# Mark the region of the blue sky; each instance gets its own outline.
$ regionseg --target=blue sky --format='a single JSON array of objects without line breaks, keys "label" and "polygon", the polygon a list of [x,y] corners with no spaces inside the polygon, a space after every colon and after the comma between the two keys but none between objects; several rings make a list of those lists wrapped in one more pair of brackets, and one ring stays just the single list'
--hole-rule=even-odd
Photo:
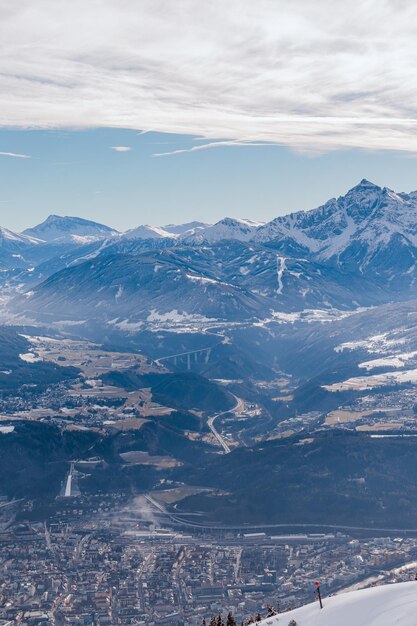
[{"label": "blue sky", "polygon": [[[340,150],[319,155],[308,155],[280,146],[225,146],[158,157],[157,153],[189,149],[204,144],[201,139],[175,134],[150,133],[140,134],[136,130],[99,129],[79,131],[0,130],[0,151],[26,155],[31,158],[0,156],[0,225],[18,231],[42,221],[51,213],[83,216],[123,230],[146,222],[159,225],[197,220],[213,222],[227,215],[267,220],[293,210],[313,208],[333,196],[341,195],[363,177],[398,190],[408,191],[417,188],[417,158],[407,153],[373,152],[361,150]],[[115,146],[130,147],[130,151],[121,152],[113,150]]]}]

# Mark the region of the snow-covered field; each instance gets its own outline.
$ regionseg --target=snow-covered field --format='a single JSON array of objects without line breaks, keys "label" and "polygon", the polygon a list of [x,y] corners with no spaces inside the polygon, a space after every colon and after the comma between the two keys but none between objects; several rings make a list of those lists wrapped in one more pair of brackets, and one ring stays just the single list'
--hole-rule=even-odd
[{"label": "snow-covered field", "polygon": [[40,358],[32,352],[28,352],[23,354],[19,354],[20,359],[28,363],[33,363],[43,360]]},{"label": "snow-covered field", "polygon": [[371,360],[359,364],[358,367],[365,369],[369,371],[373,369],[382,367],[401,368],[407,365],[417,357],[417,352],[413,350],[413,352],[397,354],[393,356],[389,356]]},{"label": "snow-covered field", "polygon": [[417,626],[417,581],[410,582],[379,586],[367,589],[342,594],[323,599],[324,609],[320,609],[318,603],[311,604],[258,622],[263,626],[288,626],[293,619],[297,626]]},{"label": "snow-covered field", "polygon": [[[337,321],[361,313],[367,309],[364,307],[359,307],[355,309],[347,311],[343,311],[334,308],[322,309],[305,309],[298,311],[291,312],[277,311],[272,311],[272,316],[254,324],[254,326],[265,326],[270,323],[293,324],[297,322],[312,323],[325,323]],[[346,343],[337,347],[335,351],[341,351],[344,349],[351,349],[351,344]]]},{"label": "snow-covered field", "polygon": [[373,354],[385,354],[390,351],[405,343],[405,339],[401,338],[396,339],[388,338],[388,333],[381,333],[383,334],[374,335],[367,338],[368,339],[346,342],[341,344],[335,348],[335,352],[342,352],[345,350],[351,350],[362,349],[367,350],[368,353]]},{"label": "snow-covered field", "polygon": [[330,392],[353,391],[363,391],[363,390],[402,384],[409,383],[414,385],[417,384],[417,369],[413,368],[413,369],[398,371],[393,371],[361,377],[354,377],[338,383],[334,383],[330,385],[323,385],[323,388]]}]

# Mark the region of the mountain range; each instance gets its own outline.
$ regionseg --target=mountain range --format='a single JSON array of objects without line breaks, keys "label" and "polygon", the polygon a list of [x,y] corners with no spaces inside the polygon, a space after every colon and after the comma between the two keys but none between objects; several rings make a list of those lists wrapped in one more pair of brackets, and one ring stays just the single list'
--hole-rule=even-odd
[{"label": "mountain range", "polygon": [[214,225],[198,223],[160,227],[144,225],[123,233],[100,224],[79,218],[51,216],[43,223],[18,234],[2,229],[1,234],[0,260],[3,285],[19,284],[18,294],[11,304],[12,311],[30,310],[32,315],[56,315],[62,319],[86,317],[131,322],[146,321],[151,314],[165,315],[176,310],[183,319],[197,315],[205,319],[227,321],[262,320],[278,312],[291,312],[309,309],[330,309],[349,310],[412,298],[417,274],[417,192],[399,194],[364,180],[344,195],[310,211],[302,211],[279,217],[266,224],[253,221],[226,218]]},{"label": "mountain range", "polygon": [[[0,319],[15,329],[5,328],[2,341],[7,350],[0,361],[0,384],[19,399],[28,385],[64,384],[78,374],[60,362],[53,367],[43,361],[27,361],[34,353],[27,343],[29,336],[93,341],[105,350],[142,354],[159,372],[159,383],[139,376],[132,368],[122,372],[103,371],[100,380],[130,390],[151,389],[152,396],[177,411],[195,411],[182,417],[184,430],[165,448],[166,424],[156,424],[157,415],[137,437],[147,436],[161,446],[153,450],[179,458],[176,449],[186,450],[186,466],[178,466],[170,479],[226,491],[218,495],[195,494],[177,504],[177,512],[197,511],[213,521],[262,523],[267,518],[277,523],[323,522],[413,527],[417,518],[415,503],[414,385],[417,378],[417,306],[415,290],[417,266],[417,193],[396,193],[363,180],[343,196],[313,210],[280,217],[266,224],[226,218],[214,225],[194,223],[156,227],[143,225],[124,234],[87,220],[55,216],[19,235],[2,229],[0,250]],[[231,437],[237,448],[213,461],[207,442],[198,444],[186,434],[196,417],[208,428],[207,417],[221,410],[217,428]],[[378,415],[384,414],[387,438],[356,430],[356,422],[342,421],[347,413],[358,420],[371,413],[372,428],[379,428]],[[227,390],[226,408],[237,398],[246,406],[242,416],[216,405],[221,390]],[[404,425],[412,434],[408,437],[390,438]],[[205,389],[208,398],[203,410],[193,398],[202,397]],[[368,482],[359,493],[357,481],[365,475]],[[114,471],[115,481],[126,481],[125,474]]]}]

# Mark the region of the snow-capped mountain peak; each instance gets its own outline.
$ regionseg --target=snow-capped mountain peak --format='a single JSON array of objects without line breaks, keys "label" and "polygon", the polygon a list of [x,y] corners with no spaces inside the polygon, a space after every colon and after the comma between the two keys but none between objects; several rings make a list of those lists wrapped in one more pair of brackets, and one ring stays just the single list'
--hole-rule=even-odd
[{"label": "snow-capped mountain peak", "polygon": [[161,227],[148,225],[142,225],[138,227],[127,231],[120,236],[124,239],[157,239],[168,238],[175,239],[178,235],[168,231]]},{"label": "snow-capped mountain peak", "polygon": [[348,191],[348,193],[355,192],[359,192],[363,191],[367,192],[372,191],[380,191],[381,187],[365,178],[363,178],[360,182]]},{"label": "snow-capped mountain peak", "polygon": [[357,222],[367,218],[375,207],[385,190],[385,189],[378,186],[365,179],[363,179],[360,183],[348,191],[345,196],[341,197],[336,201],[345,205],[347,215],[353,218]]},{"label": "snow-capped mountain peak", "polygon": [[192,231],[199,229],[207,228],[210,224],[202,222],[197,221],[193,221],[188,223],[182,224],[169,224],[162,227],[166,232],[178,235],[183,235]]},{"label": "snow-capped mountain peak", "polygon": [[417,240],[416,214],[417,210],[417,196],[396,193],[386,187],[382,188],[364,178],[360,183],[351,189],[343,196],[331,199],[318,208],[308,211],[301,211],[277,218],[257,229],[253,239],[260,242],[290,240],[305,248],[319,260],[336,259],[353,254],[360,265],[367,261],[382,247],[390,244],[393,237],[399,236],[416,246]]},{"label": "snow-capped mountain peak", "polygon": [[0,245],[1,245],[7,242],[11,243],[22,244],[33,244],[35,245],[41,243],[41,241],[34,237],[28,236],[24,234],[19,234],[9,230],[3,227],[0,227]]},{"label": "snow-capped mountain peak", "polygon": [[203,242],[212,243],[223,240],[232,239],[243,241],[249,241],[254,235],[256,231],[263,223],[250,220],[226,217],[213,225],[203,228],[196,229],[185,234],[183,238],[188,243],[198,243]]},{"label": "snow-capped mountain peak", "polygon": [[105,225],[94,222],[83,218],[68,216],[61,216],[52,214],[43,222],[34,227],[24,230],[22,234],[28,236],[34,237],[48,243],[86,243],[110,237],[118,233],[117,231]]}]

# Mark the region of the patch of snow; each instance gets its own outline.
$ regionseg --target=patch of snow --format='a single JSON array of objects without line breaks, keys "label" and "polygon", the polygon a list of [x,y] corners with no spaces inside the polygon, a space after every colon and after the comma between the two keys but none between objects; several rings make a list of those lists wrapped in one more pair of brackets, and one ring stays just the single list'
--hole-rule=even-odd
[{"label": "patch of snow", "polygon": [[71,234],[71,241],[80,245],[83,245],[97,241],[97,237],[95,236],[85,236],[73,234],[72,236]]},{"label": "patch of snow", "polygon": [[8,434],[14,431],[15,429],[16,428],[12,425],[7,425],[9,426],[0,426],[0,434]]},{"label": "patch of snow", "polygon": [[335,349],[336,352],[342,352],[345,350],[365,349],[370,353],[382,354],[393,347],[401,345],[405,343],[405,339],[388,339],[388,333],[381,333],[383,334],[374,335],[362,340],[346,342],[338,345]]},{"label": "patch of snow", "polygon": [[86,379],[84,383],[93,388],[101,387],[102,385],[102,381],[98,379]]},{"label": "patch of snow", "polygon": [[376,368],[383,367],[387,367],[400,368],[406,366],[408,362],[414,359],[417,355],[417,351],[412,352],[399,354],[392,356],[383,357],[364,362],[359,364],[358,367],[365,369],[369,371]]},{"label": "patch of snow", "polygon": [[376,374],[368,376],[353,377],[341,382],[323,386],[323,388],[330,392],[349,391],[363,391],[363,390],[409,383],[414,385],[417,384],[417,369],[409,369],[411,370],[385,372],[380,374]]},{"label": "patch of snow", "polygon": [[[297,322],[308,323],[327,323],[340,320],[357,314],[363,312],[364,308],[363,307],[349,311],[342,311],[338,309],[331,308],[327,309],[304,309],[300,311],[292,312],[274,311],[270,314],[273,316],[253,325],[264,326],[272,322],[283,323],[293,323]],[[335,349],[337,351],[340,346]]]},{"label": "patch of snow", "polygon": [[134,332],[138,332],[143,326],[143,321],[137,322],[132,322],[127,319],[119,321],[117,317],[116,319],[108,321],[107,324],[116,328],[123,331],[131,333]]},{"label": "patch of snow", "polygon": [[86,323],[86,320],[58,320],[53,322],[53,326],[60,327],[69,327],[82,325]]},{"label": "patch of snow", "polygon": [[283,275],[286,268],[285,257],[281,257],[277,255],[277,278],[278,282],[277,295],[281,295],[283,291]]},{"label": "patch of snow", "polygon": [[28,363],[33,363],[41,361],[42,359],[31,352],[27,352],[29,353],[19,354],[19,358],[24,361]]},{"label": "patch of snow", "polygon": [[273,321],[276,321],[280,323],[293,323],[300,320],[301,318],[301,312],[297,312],[289,313],[279,311],[275,311],[272,313],[273,319]]},{"label": "patch of snow", "polygon": [[215,280],[207,277],[194,275],[186,274],[186,277],[193,282],[205,283],[214,284],[221,284],[220,281]]},{"label": "patch of snow", "polygon": [[216,321],[214,318],[208,318],[204,316],[197,314],[190,314],[186,312],[179,313],[177,309],[165,313],[161,313],[153,309],[149,314],[147,318],[147,322],[164,322],[187,323],[204,323]]},{"label": "patch of snow", "polygon": [[[406,438],[413,437],[413,438],[417,437],[417,435],[413,434],[399,433],[396,434],[372,434],[371,433],[370,438],[375,438],[379,439],[384,438]],[[398,568],[399,571],[402,568]],[[392,570],[395,571],[397,570]]]}]

